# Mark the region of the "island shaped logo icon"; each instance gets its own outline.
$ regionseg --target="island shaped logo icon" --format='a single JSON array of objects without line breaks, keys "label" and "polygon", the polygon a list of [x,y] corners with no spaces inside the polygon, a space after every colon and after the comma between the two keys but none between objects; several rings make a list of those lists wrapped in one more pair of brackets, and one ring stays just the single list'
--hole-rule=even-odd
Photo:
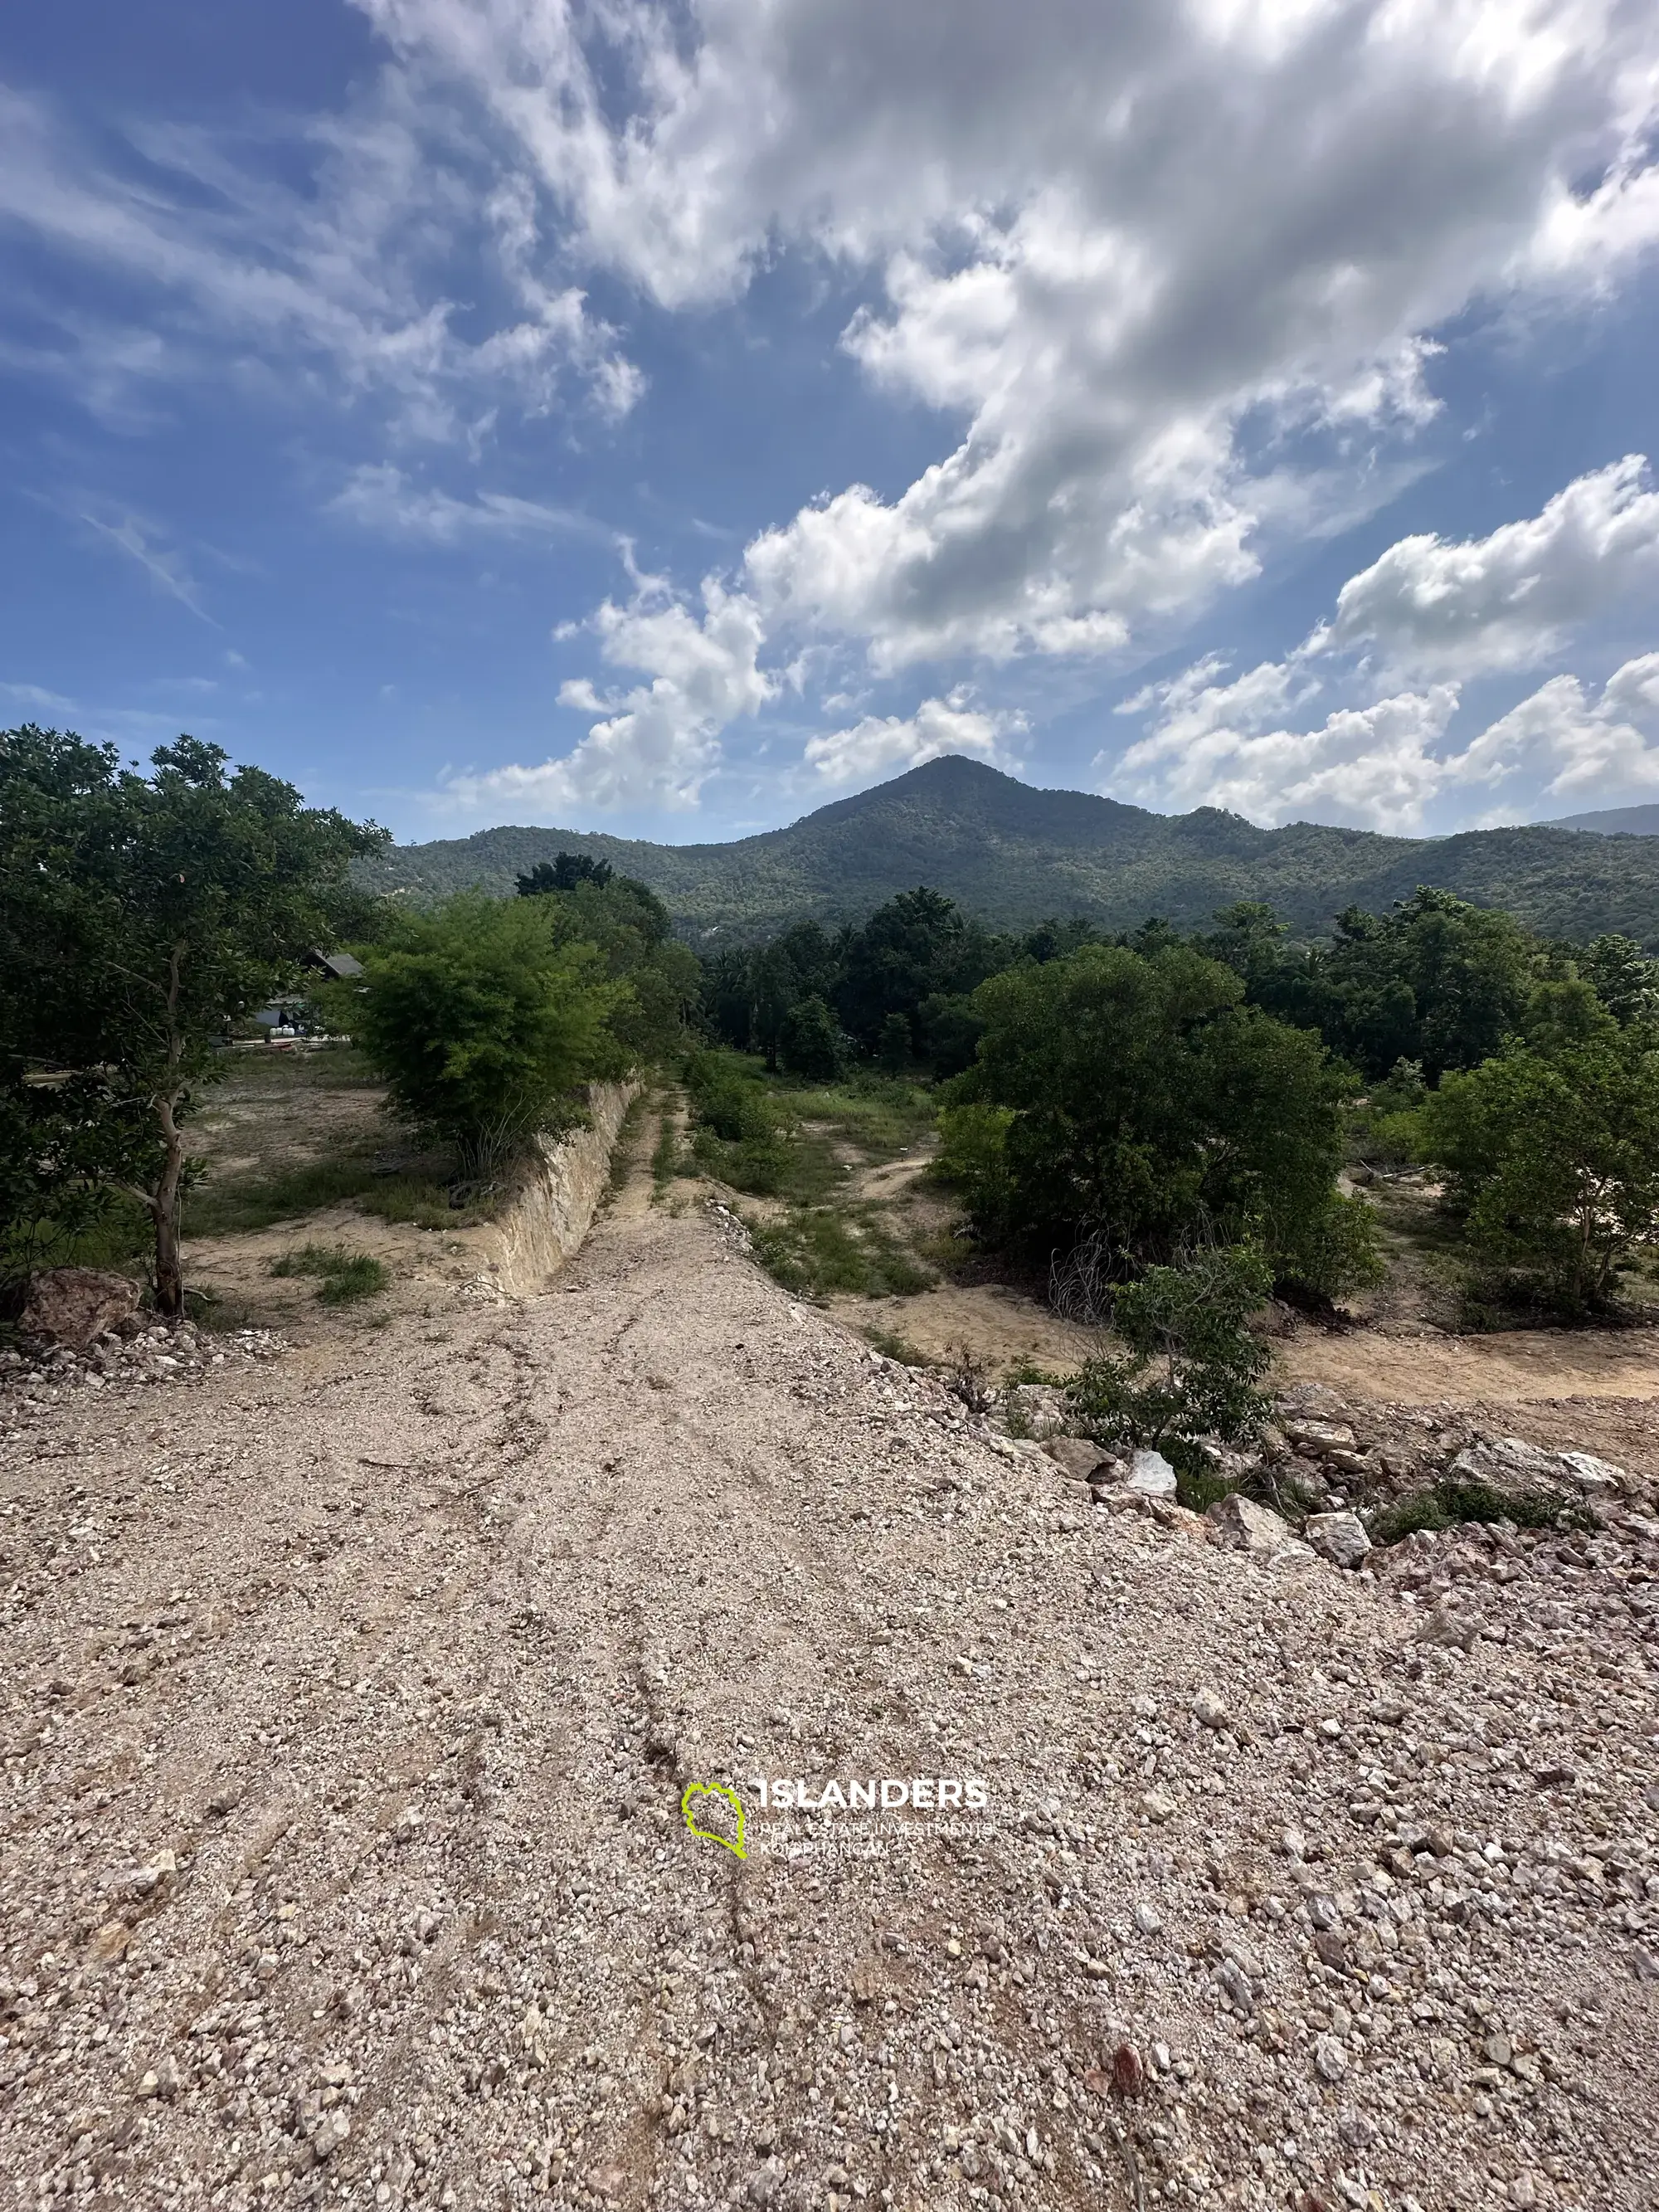
[{"label": "island shaped logo icon", "polygon": [[[736,1790],[723,1785],[693,1783],[687,1786],[681,1798],[682,1814],[690,1835],[726,1848],[740,1859],[746,1859],[744,1814],[741,1801]],[[713,1798],[729,1808],[735,1819],[735,1837],[698,1824],[697,1813],[705,1809],[702,1801]]]}]

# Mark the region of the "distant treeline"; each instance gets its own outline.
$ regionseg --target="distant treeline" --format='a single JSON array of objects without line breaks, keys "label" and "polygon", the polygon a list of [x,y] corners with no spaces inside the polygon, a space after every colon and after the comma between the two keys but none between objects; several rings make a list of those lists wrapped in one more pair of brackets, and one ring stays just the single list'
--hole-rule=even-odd
[{"label": "distant treeline", "polygon": [[1624,1027],[1659,1012],[1659,965],[1632,939],[1604,934],[1583,945],[1542,938],[1506,912],[1476,907],[1442,890],[1421,889],[1381,916],[1352,907],[1337,917],[1328,939],[1296,939],[1267,904],[1244,901],[1220,910],[1211,929],[1183,933],[1159,919],[1113,936],[1084,919],[1054,920],[1016,934],[988,931],[940,893],[922,887],[892,898],[862,923],[830,933],[812,921],[788,929],[763,946],[726,951],[703,962],[703,1017],[714,1036],[736,1049],[763,1054],[770,1066],[817,1080],[858,1060],[950,1078],[972,1066],[987,1017],[975,994],[992,977],[1024,966],[1041,967],[1091,945],[1115,945],[1146,955],[1182,946],[1230,969],[1243,984],[1243,1000],[1294,1027],[1316,1031],[1328,1049],[1368,1079],[1382,1079],[1401,1061],[1417,1063],[1427,1082],[1479,1065],[1511,1040],[1571,1019],[1572,1005],[1591,998]]}]

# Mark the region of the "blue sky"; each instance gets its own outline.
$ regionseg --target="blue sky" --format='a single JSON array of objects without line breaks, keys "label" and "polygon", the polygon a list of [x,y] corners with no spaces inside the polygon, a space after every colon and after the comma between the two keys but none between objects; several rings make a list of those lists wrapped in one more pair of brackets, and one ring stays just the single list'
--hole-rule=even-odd
[{"label": "blue sky", "polygon": [[946,750],[1144,804],[1430,832],[1659,797],[1659,16],[1619,0],[967,0],[906,12],[884,1],[290,0],[280,9],[202,0],[62,0],[0,21],[0,246],[9,313],[0,335],[0,719],[75,726],[138,753],[186,727],[410,838],[532,820],[687,841],[769,826]]}]

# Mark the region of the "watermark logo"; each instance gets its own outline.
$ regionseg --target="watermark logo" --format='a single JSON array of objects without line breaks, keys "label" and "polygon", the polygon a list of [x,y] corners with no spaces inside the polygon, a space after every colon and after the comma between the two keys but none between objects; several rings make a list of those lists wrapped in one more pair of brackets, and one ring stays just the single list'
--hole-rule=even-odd
[{"label": "watermark logo", "polygon": [[[742,1802],[736,1790],[723,1785],[693,1783],[687,1786],[681,1798],[681,1812],[690,1835],[716,1844],[732,1851],[740,1860],[748,1858],[744,1841],[744,1819]],[[729,1808],[735,1819],[735,1838],[698,1824],[696,1814],[703,1809],[702,1800],[716,1799]]]}]

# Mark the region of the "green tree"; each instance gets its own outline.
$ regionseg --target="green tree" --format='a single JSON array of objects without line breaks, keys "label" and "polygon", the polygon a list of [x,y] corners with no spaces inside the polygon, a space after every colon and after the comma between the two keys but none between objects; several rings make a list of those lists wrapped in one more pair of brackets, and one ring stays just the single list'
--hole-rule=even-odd
[{"label": "green tree", "polygon": [[811,1081],[833,1082],[841,1069],[841,1034],[832,1011],[823,998],[815,994],[795,1002],[784,1019],[780,1042],[780,1058],[785,1073]]},{"label": "green tree", "polygon": [[520,873],[516,878],[518,895],[530,896],[572,891],[585,884],[602,890],[611,880],[613,872],[611,861],[562,851],[552,863],[539,861],[526,873]]},{"label": "green tree", "polygon": [[1618,1272],[1637,1247],[1659,1237],[1659,1060],[1642,1038],[1613,1035],[1546,1053],[1519,1045],[1466,1073],[1447,1076],[1421,1109],[1422,1150],[1447,1176],[1449,1203],[1463,1217],[1469,1244],[1480,1261],[1571,1316],[1608,1306],[1616,1291]]},{"label": "green tree", "polygon": [[677,1057],[684,1048],[687,1023],[701,995],[702,975],[695,954],[673,939],[668,910],[649,887],[632,878],[613,877],[607,864],[600,863],[562,891],[541,896],[557,942],[597,945],[611,978],[629,985],[629,994],[611,1017],[612,1030],[635,1064],[659,1064]]},{"label": "green tree", "polygon": [[1269,1364],[1269,1350],[1248,1324],[1270,1296],[1274,1272],[1266,1255],[1254,1246],[1202,1247],[1180,1255],[1173,1265],[1154,1267],[1116,1292],[1112,1325],[1127,1355],[1106,1354],[1085,1361],[1067,1391],[1068,1407],[1076,1425],[1107,1449],[1162,1449],[1190,1478],[1203,1463],[1197,1440],[1205,1437],[1237,1443],[1254,1434],[1268,1414],[1269,1402],[1257,1387]]},{"label": "green tree", "polygon": [[905,1014],[896,1011],[887,1014],[876,1042],[876,1061],[884,1073],[898,1076],[903,1073],[910,1059],[913,1042],[911,1023]]},{"label": "green tree", "polygon": [[1337,918],[1335,939],[1313,959],[1305,998],[1292,1015],[1317,1022],[1328,1046],[1371,1074],[1381,1075],[1401,1058],[1419,1060],[1432,1082],[1444,1071],[1468,1069],[1498,1051],[1520,1029],[1545,968],[1546,947],[1508,913],[1475,907],[1443,890],[1421,887],[1382,918],[1352,907]]},{"label": "green tree", "polygon": [[1613,1018],[1623,1027],[1659,1019],[1659,961],[1649,957],[1634,939],[1622,935],[1604,933],[1574,955],[1577,973],[1592,987]]},{"label": "green tree", "polygon": [[[115,748],[29,726],[0,734],[0,1058],[11,1142],[50,1139],[37,1194],[61,1202],[125,1185],[149,1215],[155,1240],[155,1303],[165,1315],[183,1310],[179,1210],[186,1169],[185,1125],[205,1084],[224,1070],[217,1048],[228,1027],[294,981],[306,952],[362,920],[366,905],[349,888],[348,864],[381,848],[385,833],[305,805],[295,787],[250,766],[229,773],[223,750],[185,735],[154,753],[149,775],[122,768]],[[70,1076],[55,1109],[26,1096],[42,1066]]]},{"label": "green tree", "polygon": [[562,935],[544,899],[495,901],[480,893],[463,893],[430,913],[401,915],[383,945],[363,951],[364,978],[349,1001],[352,1032],[386,1082],[394,1110],[409,1123],[453,1147],[465,1174],[486,1177],[530,1137],[569,1116],[577,1085],[624,1073],[630,1056],[616,1028],[634,1003],[630,983],[611,976],[598,946]]},{"label": "green tree", "polygon": [[878,1051],[889,1018],[896,1013],[905,1020],[914,1049],[922,1003],[936,994],[954,995],[971,989],[988,975],[996,963],[990,939],[947,896],[924,887],[898,895],[875,911],[860,928],[846,931],[838,946],[839,969],[833,997],[843,1026],[867,1052]]},{"label": "green tree", "polygon": [[1011,969],[981,985],[974,1005],[984,1024],[975,1066],[951,1086],[952,1101],[1008,1110],[996,1171],[966,1186],[975,1223],[991,1241],[1066,1248],[1087,1234],[1103,1241],[1127,1271],[1168,1258],[1207,1226],[1223,1241],[1258,1237],[1282,1277],[1333,1296],[1376,1272],[1367,1213],[1344,1208],[1334,1188],[1352,1079],[1329,1060],[1317,1039],[1241,1004],[1242,983],[1229,969],[1179,945],[1144,957],[1126,947],[1089,946],[1067,958]]}]

